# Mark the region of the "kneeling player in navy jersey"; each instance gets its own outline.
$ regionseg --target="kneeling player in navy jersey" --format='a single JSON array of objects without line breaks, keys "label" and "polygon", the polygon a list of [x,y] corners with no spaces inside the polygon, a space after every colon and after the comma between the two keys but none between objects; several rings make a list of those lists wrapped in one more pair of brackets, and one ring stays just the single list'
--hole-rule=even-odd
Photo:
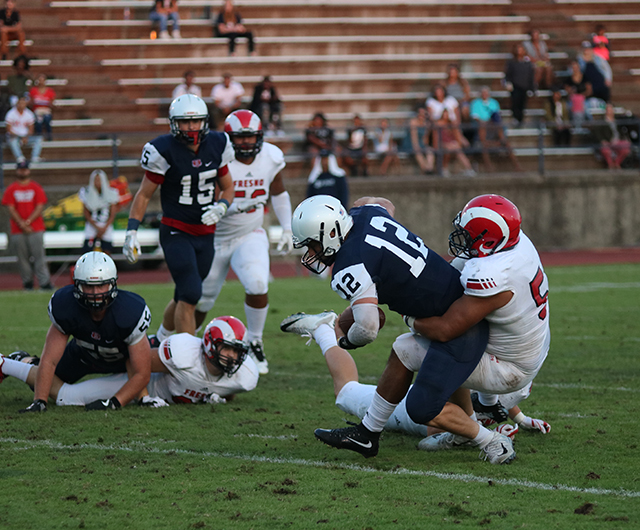
[{"label": "kneeling player in navy jersey", "polygon": [[[144,146],[140,164],[146,173],[132,204],[123,251],[129,262],[137,262],[140,251],[136,233],[153,193],[161,185],[160,197],[163,215],[160,230],[160,241],[168,268],[175,284],[174,297],[165,310],[162,328],[196,334],[195,307],[202,294],[202,282],[210,270],[214,253],[213,239],[216,223],[222,218],[234,197],[234,185],[226,164],[234,159],[234,151],[229,138],[225,133],[209,132],[207,107],[202,98],[189,94],[174,99],[169,110],[171,134],[161,135]],[[221,191],[215,203],[216,187]]]},{"label": "kneeling player in navy jersey", "polygon": [[[337,344],[347,350],[366,345],[376,338],[379,326],[377,303],[387,304],[390,309],[404,315],[441,316],[464,293],[459,280],[461,274],[393,218],[394,208],[391,202],[382,198],[361,198],[349,214],[336,199],[326,196],[316,196],[304,201],[294,211],[292,225],[294,244],[297,248],[308,247],[301,263],[316,274],[333,264],[331,288],[351,304],[355,321],[345,336],[337,326],[335,334],[328,326],[319,342],[324,342],[323,350]],[[469,417],[473,413],[469,391],[460,387],[473,371],[483,354],[488,338],[488,325],[481,321],[459,337],[447,342],[432,342],[412,388],[407,397],[407,412],[413,421],[443,429],[473,440],[492,463],[508,463],[516,457],[512,442],[508,437],[480,426]],[[330,430],[316,429],[316,437],[331,446],[353,450],[369,457],[377,455],[379,434],[398,404],[407,393],[414,373],[393,350],[363,421],[355,427]],[[298,314],[284,320],[281,326],[282,330],[302,334],[313,333],[319,325],[317,316]]]},{"label": "kneeling player in navy jersey", "polygon": [[[34,403],[20,412],[40,412],[45,410],[55,375],[58,379],[56,384],[75,382],[88,374],[105,373],[126,373],[129,364],[129,379],[113,396],[88,404],[88,410],[117,409],[136,397],[146,386],[149,381],[151,369],[151,352],[146,333],[151,321],[151,314],[143,298],[136,294],[117,289],[117,270],[114,262],[107,254],[100,252],[89,252],[79,258],[74,268],[74,284],[59,289],[52,297],[49,304],[49,316],[52,323],[47,333],[35,383]],[[26,370],[30,369],[28,365],[24,365]]]}]

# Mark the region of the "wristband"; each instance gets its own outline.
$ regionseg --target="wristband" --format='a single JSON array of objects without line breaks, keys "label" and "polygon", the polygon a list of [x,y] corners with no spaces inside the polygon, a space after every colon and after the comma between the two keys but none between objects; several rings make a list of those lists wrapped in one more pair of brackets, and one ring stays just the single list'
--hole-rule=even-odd
[{"label": "wristband", "polygon": [[414,325],[416,318],[411,316],[404,316],[404,321],[406,325],[412,329],[414,329]]},{"label": "wristband", "polygon": [[226,208],[228,209],[230,205],[229,201],[223,198],[219,199],[217,202],[219,205],[220,203],[225,204]]},{"label": "wristband", "polygon": [[518,424],[522,424],[528,418],[521,412],[519,412],[513,419],[514,422]]},{"label": "wristband", "polygon": [[138,220],[133,218],[128,218],[127,230],[137,230],[139,227],[141,223],[142,222]]}]

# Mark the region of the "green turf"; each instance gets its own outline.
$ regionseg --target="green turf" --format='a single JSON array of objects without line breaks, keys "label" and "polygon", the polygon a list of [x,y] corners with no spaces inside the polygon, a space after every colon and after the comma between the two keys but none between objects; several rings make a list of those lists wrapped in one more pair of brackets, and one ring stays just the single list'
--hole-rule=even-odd
[{"label": "green turf", "polygon": [[[549,435],[520,432],[516,438],[517,459],[509,466],[493,466],[478,459],[476,449],[429,454],[415,450],[418,439],[397,433],[384,433],[379,456],[368,461],[354,453],[333,450],[314,440],[313,428],[342,426],[345,415],[334,406],[331,381],[318,348],[299,337],[280,333],[277,323],[293,311],[341,310],[345,305],[324,281],[308,278],[277,280],[270,287],[271,306],[264,339],[272,373],[262,377],[256,390],[225,405],[179,406],[153,410],[127,406],[123,411],[87,413],[80,409],[51,407],[45,415],[18,415],[17,410],[30,402],[33,395],[25,384],[8,377],[0,387],[0,529],[96,528],[101,530],[131,528],[168,529],[375,528],[640,528],[640,459],[637,439],[640,389],[639,323],[640,265],[550,268],[552,342],[550,355],[536,381],[531,397],[520,405],[528,415],[545,419],[553,426]],[[18,348],[39,354],[48,326],[47,295],[42,293],[0,292],[0,351],[7,354]],[[362,382],[374,383],[381,372],[394,337],[404,331],[400,317],[387,311],[387,324],[374,344],[355,352]],[[152,331],[160,322],[162,310],[171,293],[170,285],[144,285],[131,288],[145,297],[153,313]],[[242,288],[236,281],[224,288],[215,312],[244,318]]]}]

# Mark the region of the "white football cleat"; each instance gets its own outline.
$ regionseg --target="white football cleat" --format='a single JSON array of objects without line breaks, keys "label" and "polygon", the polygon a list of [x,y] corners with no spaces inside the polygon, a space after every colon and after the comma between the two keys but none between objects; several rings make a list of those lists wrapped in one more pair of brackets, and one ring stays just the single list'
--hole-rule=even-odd
[{"label": "white football cleat", "polygon": [[507,436],[498,432],[494,432],[491,439],[488,444],[484,447],[479,455],[480,459],[487,460],[493,464],[510,464],[516,457],[516,453],[514,449],[512,440]]},{"label": "white football cleat", "polygon": [[327,311],[317,314],[307,314],[303,312],[293,314],[285,318],[280,325],[280,329],[284,332],[294,333],[308,337],[312,337],[315,330],[322,324],[326,324],[333,328],[337,319],[337,314],[332,311]]},{"label": "white football cleat", "polygon": [[421,440],[418,445],[418,449],[425,451],[432,452],[452,449],[460,447],[471,447],[475,445],[472,440],[465,437],[446,432],[441,432],[427,437]]}]

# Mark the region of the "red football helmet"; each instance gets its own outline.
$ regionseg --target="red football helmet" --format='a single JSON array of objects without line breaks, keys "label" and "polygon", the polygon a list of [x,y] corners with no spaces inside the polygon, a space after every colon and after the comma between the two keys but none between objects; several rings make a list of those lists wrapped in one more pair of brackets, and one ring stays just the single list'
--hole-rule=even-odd
[{"label": "red football helmet", "polygon": [[453,222],[454,229],[449,236],[449,245],[450,253],[456,257],[466,258],[485,257],[511,248],[517,244],[519,240],[521,221],[521,216],[517,207],[510,200],[498,195],[489,194],[479,196],[469,201]]},{"label": "red football helmet", "polygon": [[[225,121],[224,131],[228,134],[231,139],[237,158],[242,159],[246,159],[254,157],[260,152],[263,142],[263,131],[261,121],[257,114],[249,110],[237,110],[228,115]],[[245,139],[256,136],[255,143],[249,143]]]},{"label": "red football helmet", "polygon": [[[244,361],[247,355],[248,350],[248,346],[244,340],[246,329],[245,325],[238,319],[232,316],[221,316],[213,319],[205,328],[202,341],[203,343],[204,355],[218,368],[230,376],[237,371]],[[223,345],[231,348],[237,353],[236,357],[232,357],[222,354],[220,350]]]}]

